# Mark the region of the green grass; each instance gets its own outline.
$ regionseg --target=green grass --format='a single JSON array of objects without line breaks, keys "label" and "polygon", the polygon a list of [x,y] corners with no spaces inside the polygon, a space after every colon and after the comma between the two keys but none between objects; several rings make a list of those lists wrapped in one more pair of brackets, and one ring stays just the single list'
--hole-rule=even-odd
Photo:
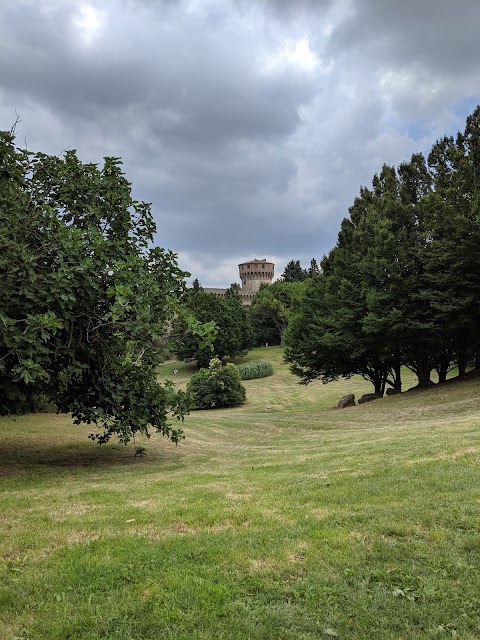
[{"label": "green grass", "polygon": [[[395,640],[480,637],[480,382],[475,379],[393,397],[339,411],[332,408],[345,392],[359,396],[372,390],[362,379],[303,387],[290,375],[279,348],[257,349],[244,360],[269,359],[274,366],[274,376],[245,382],[248,403],[235,409],[196,412],[185,420],[186,441],[177,447],[156,435],[146,442],[147,457],[133,457],[133,447],[98,446],[86,439],[89,427],[75,427],[67,417],[45,414],[0,420],[0,639],[26,639],[293,639],[333,638]],[[171,362],[160,367],[160,378],[170,377],[185,387],[193,368]],[[412,375],[405,387],[416,384]]]}]

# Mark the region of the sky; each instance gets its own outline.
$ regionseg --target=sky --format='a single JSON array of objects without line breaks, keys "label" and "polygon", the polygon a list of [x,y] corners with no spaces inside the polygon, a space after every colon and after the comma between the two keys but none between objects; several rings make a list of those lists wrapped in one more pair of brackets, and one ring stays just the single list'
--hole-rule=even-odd
[{"label": "sky", "polygon": [[102,162],[103,156],[121,156],[135,198],[150,202],[157,225],[156,244],[176,252],[180,266],[205,286],[220,287],[239,281],[237,264],[258,257],[274,262],[277,277],[292,258],[308,268],[311,258],[319,260],[335,245],[341,222],[363,184],[368,186],[384,163],[397,165],[419,151],[427,152],[436,139],[463,128],[466,117],[480,101],[480,0],[139,0],[0,0],[0,129],[10,129],[18,116],[17,143],[32,150],[59,155],[65,149],[77,149],[82,162]]}]

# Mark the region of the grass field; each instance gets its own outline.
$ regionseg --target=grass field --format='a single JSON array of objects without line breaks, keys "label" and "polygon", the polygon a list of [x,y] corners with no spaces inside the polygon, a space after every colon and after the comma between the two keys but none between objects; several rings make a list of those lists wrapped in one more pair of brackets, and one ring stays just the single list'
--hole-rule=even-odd
[{"label": "grass field", "polygon": [[[101,448],[87,439],[88,427],[74,427],[68,417],[45,414],[0,420],[0,639],[288,639],[339,638],[356,640],[367,639],[480,638],[480,380],[454,382],[423,392],[408,393],[340,411],[332,409],[346,392],[371,393],[371,386],[360,379],[301,387],[289,372],[278,347],[253,351],[249,358],[271,359],[275,372],[271,377],[245,382],[248,403],[236,409],[194,412],[185,421],[186,441],[176,447],[159,436],[137,443],[147,447],[148,456],[134,457],[132,448],[113,444]],[[161,366],[160,377],[171,377],[184,387],[192,369],[172,362]]]}]

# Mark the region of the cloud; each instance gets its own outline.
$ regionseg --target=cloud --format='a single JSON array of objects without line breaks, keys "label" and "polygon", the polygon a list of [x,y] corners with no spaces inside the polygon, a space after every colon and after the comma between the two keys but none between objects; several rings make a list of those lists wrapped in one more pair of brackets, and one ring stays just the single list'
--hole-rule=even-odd
[{"label": "cloud", "polygon": [[456,73],[467,74],[476,68],[476,58],[478,54],[478,23],[480,19],[480,6],[476,0],[462,0],[453,4],[447,0],[424,0],[420,3],[415,0],[405,0],[401,2],[387,2],[379,3],[373,0],[356,0],[352,3],[350,13],[335,32],[330,44],[331,55],[348,54],[353,50],[357,56],[365,56],[378,64],[392,66],[398,68],[423,68],[447,76]]},{"label": "cloud", "polygon": [[480,5],[472,0],[380,3],[369,0],[262,0],[123,0],[47,0],[40,2],[19,0],[0,5],[0,116],[3,128],[11,128],[17,111],[20,115],[19,140],[27,136],[28,148],[57,154],[66,147],[76,148],[83,161],[100,161],[104,155],[122,156],[136,197],[153,203],[159,243],[179,253],[181,266],[198,276],[204,285],[219,286],[238,280],[237,264],[253,257],[265,257],[277,263],[277,272],[291,259],[301,259],[306,267],[313,256],[318,259],[334,245],[340,223],[362,184],[368,184],[384,162],[399,163],[418,150],[427,151],[436,137],[459,128],[479,98],[480,72],[477,63],[480,51],[476,30],[480,17]]}]

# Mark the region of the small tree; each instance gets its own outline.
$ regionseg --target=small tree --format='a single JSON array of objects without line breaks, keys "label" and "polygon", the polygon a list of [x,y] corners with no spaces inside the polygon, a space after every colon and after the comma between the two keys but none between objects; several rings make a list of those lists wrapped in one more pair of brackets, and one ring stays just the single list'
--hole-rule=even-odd
[{"label": "small tree", "polygon": [[281,278],[283,282],[301,282],[309,277],[309,273],[301,267],[300,260],[291,260],[286,266]]},{"label": "small tree", "polygon": [[241,383],[240,375],[234,364],[230,363],[223,367],[219,358],[213,358],[210,362],[208,369],[203,368],[192,376],[187,387],[187,393],[190,397],[191,405],[193,409],[204,409],[221,408],[238,406],[244,403],[246,398],[246,393],[245,388]]},{"label": "small tree", "polygon": [[312,258],[309,269],[308,270],[308,277],[312,278],[317,277],[320,273],[320,268],[315,258]]},{"label": "small tree", "polygon": [[246,355],[253,345],[253,333],[246,307],[242,305],[240,295],[240,288],[238,284],[233,284],[226,290],[225,297],[221,300],[220,315],[215,319],[218,329],[218,333],[215,339],[214,346],[215,354],[221,359],[227,356],[234,358],[240,356]]}]

